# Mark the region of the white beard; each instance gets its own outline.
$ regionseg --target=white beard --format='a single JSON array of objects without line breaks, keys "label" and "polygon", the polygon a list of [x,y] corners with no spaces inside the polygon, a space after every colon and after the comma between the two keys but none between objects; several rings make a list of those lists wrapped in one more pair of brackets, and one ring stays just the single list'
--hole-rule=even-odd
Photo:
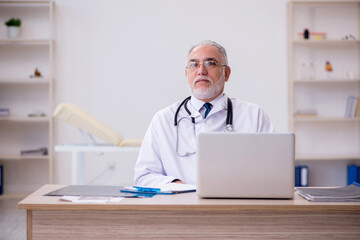
[{"label": "white beard", "polygon": [[[210,99],[214,97],[220,93],[223,90],[225,82],[225,78],[224,74],[222,74],[218,81],[214,84],[214,82],[210,77],[204,76],[199,76],[195,78],[193,84],[190,86],[189,86],[192,93],[194,97],[201,100],[202,99]],[[198,88],[195,87],[196,83],[198,79],[207,79],[210,83],[211,84],[209,87],[205,88],[204,87]]]}]

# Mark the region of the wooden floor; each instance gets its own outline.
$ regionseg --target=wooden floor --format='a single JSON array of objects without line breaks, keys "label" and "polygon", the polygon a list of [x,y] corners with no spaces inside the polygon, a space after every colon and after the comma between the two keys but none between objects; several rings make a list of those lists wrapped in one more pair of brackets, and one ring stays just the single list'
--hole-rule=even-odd
[{"label": "wooden floor", "polygon": [[26,210],[21,210],[17,208],[17,203],[23,198],[17,197],[8,197],[6,198],[0,197],[0,240],[26,240]]}]

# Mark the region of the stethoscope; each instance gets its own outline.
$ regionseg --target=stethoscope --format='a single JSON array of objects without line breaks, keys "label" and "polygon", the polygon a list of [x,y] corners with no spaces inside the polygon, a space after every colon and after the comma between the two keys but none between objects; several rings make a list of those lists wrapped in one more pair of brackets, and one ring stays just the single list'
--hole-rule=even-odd
[{"label": "stethoscope", "polygon": [[[190,111],[187,106],[188,101],[191,99],[191,96],[189,96],[181,102],[175,113],[174,120],[174,125],[177,129],[178,128],[178,124],[180,121],[181,120],[178,121],[178,115],[181,108],[183,106],[190,117],[194,128],[194,133],[195,131],[195,119]],[[233,130],[233,124],[232,126],[233,118],[233,107],[230,98],[228,98],[227,101],[227,112],[226,125],[224,131],[227,132],[232,132]],[[179,154],[178,148],[179,138],[178,140],[179,135],[177,131],[177,143],[176,147],[177,155],[181,157],[184,157],[194,153],[196,152],[186,153],[182,155]]]}]

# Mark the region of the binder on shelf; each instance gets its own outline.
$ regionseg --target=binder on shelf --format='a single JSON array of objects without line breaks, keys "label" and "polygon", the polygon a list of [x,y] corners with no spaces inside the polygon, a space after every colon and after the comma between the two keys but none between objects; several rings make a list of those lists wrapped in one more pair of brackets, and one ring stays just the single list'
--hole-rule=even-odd
[{"label": "binder on shelf", "polygon": [[295,187],[300,187],[301,185],[300,186],[301,180],[301,168],[300,166],[296,166],[295,169]]},{"label": "binder on shelf", "polygon": [[353,183],[354,182],[359,183],[359,167],[356,165],[348,165],[347,168],[347,185],[349,185]]},{"label": "binder on shelf", "polygon": [[307,187],[309,184],[309,171],[308,166],[302,165],[300,166],[296,166],[295,169],[295,187]]},{"label": "binder on shelf", "polygon": [[308,187],[309,183],[308,185],[309,173],[308,175],[309,171],[308,166],[301,166],[301,181],[300,183],[301,187]]}]

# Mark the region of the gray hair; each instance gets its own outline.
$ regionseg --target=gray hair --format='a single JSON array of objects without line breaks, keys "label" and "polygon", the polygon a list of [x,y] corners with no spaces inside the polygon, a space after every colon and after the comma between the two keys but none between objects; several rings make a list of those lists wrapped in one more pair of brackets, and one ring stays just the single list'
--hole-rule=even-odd
[{"label": "gray hair", "polygon": [[225,48],[219,44],[213,41],[209,40],[205,40],[196,44],[191,47],[188,53],[188,57],[190,54],[196,47],[205,45],[217,47],[223,59],[225,65],[229,65],[228,64],[227,54]]}]

